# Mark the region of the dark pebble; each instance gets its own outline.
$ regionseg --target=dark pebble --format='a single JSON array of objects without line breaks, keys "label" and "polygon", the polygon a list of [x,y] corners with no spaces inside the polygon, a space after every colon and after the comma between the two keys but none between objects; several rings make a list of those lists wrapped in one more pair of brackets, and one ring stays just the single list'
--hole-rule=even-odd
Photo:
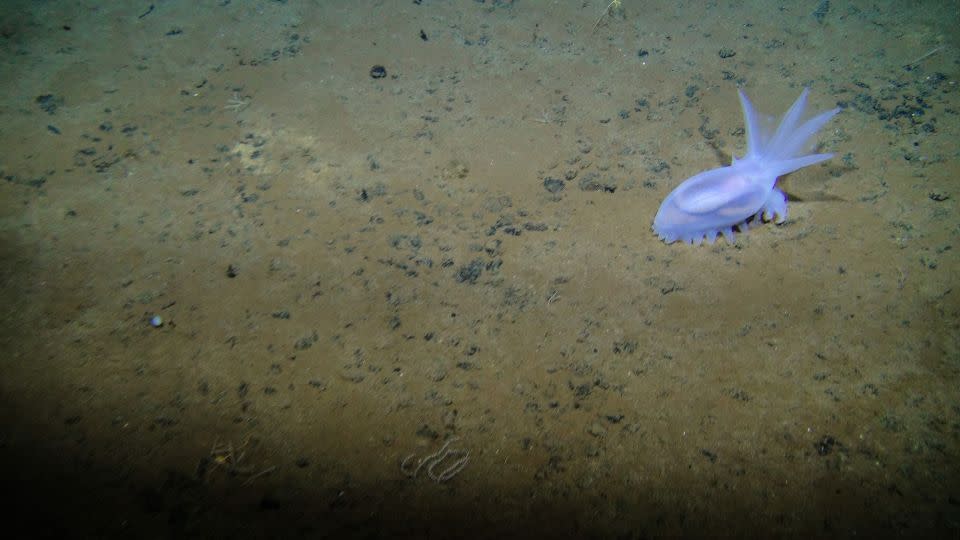
[{"label": "dark pebble", "polygon": [[812,14],[818,23],[822,24],[825,18],[830,10],[830,4],[829,0],[822,0],[818,5],[816,9]]},{"label": "dark pebble", "polygon": [[466,282],[470,284],[475,284],[478,279],[481,275],[484,266],[482,261],[476,258],[467,265],[461,267],[457,272],[455,278],[457,282],[462,283]]},{"label": "dark pebble", "polygon": [[549,177],[544,180],[543,184],[546,190],[552,193],[557,193],[563,190],[565,186],[564,180],[557,179],[552,177]]},{"label": "dark pebble", "polygon": [[815,446],[819,455],[824,456],[828,455],[832,451],[833,447],[837,444],[835,440],[832,436],[827,435],[817,442]]},{"label": "dark pebble", "polygon": [[63,99],[52,94],[46,94],[35,97],[35,101],[39,106],[43,110],[49,114],[52,115],[56,113],[58,106],[62,105],[64,101]]}]

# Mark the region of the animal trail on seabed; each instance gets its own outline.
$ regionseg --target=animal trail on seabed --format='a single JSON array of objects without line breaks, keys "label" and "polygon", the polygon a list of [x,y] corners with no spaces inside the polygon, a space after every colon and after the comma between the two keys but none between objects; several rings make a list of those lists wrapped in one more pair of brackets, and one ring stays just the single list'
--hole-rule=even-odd
[{"label": "animal trail on seabed", "polygon": [[469,461],[469,451],[461,449],[451,449],[449,445],[458,439],[453,437],[446,441],[439,450],[418,460],[415,467],[411,468],[410,462],[416,458],[416,454],[412,454],[403,459],[400,464],[400,469],[402,473],[410,478],[416,478],[422,469],[431,479],[438,483],[448,481],[464,469]]}]

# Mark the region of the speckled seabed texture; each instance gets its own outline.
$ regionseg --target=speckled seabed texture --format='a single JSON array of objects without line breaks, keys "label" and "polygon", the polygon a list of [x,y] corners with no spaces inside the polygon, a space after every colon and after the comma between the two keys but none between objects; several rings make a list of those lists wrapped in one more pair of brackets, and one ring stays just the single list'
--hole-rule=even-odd
[{"label": "speckled seabed texture", "polygon": [[[0,458],[12,530],[26,524],[36,536],[173,538],[312,537],[781,537],[956,537],[960,528],[958,265],[958,17],[955,2],[813,2],[655,3],[623,0],[595,25],[609,1],[324,1],[120,2],[11,0],[0,7],[0,85],[0,281],[4,308],[0,328]],[[835,159],[785,177],[779,184],[790,196],[790,218],[710,246],[663,245],[649,229],[659,202],[681,180],[743,153],[744,138],[735,89],[742,85],[761,111],[784,111],[804,86],[811,86],[811,110],[844,109],[818,137]]]}]

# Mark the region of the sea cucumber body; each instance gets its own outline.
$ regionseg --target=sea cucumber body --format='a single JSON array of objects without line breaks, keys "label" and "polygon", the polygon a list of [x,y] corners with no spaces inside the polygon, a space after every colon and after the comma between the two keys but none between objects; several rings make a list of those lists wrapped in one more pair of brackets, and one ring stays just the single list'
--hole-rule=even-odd
[{"label": "sea cucumber body", "polygon": [[830,159],[834,154],[806,154],[812,147],[811,140],[816,132],[838,112],[839,108],[821,113],[801,123],[809,90],[805,89],[795,103],[785,114],[775,131],[764,130],[765,121],[756,113],[744,92],[739,92],[747,131],[748,151],[742,159],[734,159],[731,165],[702,172],[684,181],[665,198],[653,222],[653,231],[668,244],[678,240],[696,245],[705,240],[710,244],[722,233],[731,243],[735,240],[734,227],[745,233],[751,220],[774,220],[779,224],[787,218],[786,196],[775,187],[778,177],[806,166]]}]

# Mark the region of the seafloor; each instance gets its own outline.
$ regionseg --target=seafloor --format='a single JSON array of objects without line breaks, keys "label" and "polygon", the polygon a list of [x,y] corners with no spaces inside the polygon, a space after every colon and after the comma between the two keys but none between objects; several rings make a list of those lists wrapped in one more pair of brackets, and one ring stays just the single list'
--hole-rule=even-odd
[{"label": "seafloor", "polygon": [[[0,8],[0,177],[0,454],[9,528],[26,525],[36,536],[153,538],[336,537],[550,537],[645,538],[719,536],[785,538],[958,537],[960,527],[960,353],[958,263],[960,14],[955,1],[665,2],[575,0],[186,1],[7,0]],[[843,109],[819,135],[820,147],[837,157],[779,180],[790,199],[790,218],[708,246],[664,245],[650,229],[660,201],[681,181],[745,151],[737,88],[744,88],[761,111],[778,115],[808,86],[812,110]]]}]

